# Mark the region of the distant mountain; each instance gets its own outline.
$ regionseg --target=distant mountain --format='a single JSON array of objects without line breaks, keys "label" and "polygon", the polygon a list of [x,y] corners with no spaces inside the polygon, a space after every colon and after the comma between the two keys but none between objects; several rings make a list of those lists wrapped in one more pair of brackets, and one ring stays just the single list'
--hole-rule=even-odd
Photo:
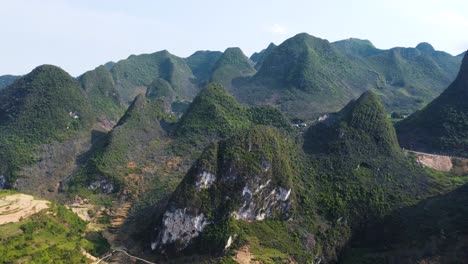
[{"label": "distant mountain", "polygon": [[116,88],[125,102],[132,101],[137,95],[146,93],[146,88],[159,78],[166,80],[171,86],[175,93],[178,100],[191,100],[198,92],[198,87],[194,81],[194,77],[190,68],[183,59],[173,55],[165,50],[151,54],[133,55],[126,59],[118,62],[113,65],[110,71],[116,84]]},{"label": "distant mountain", "polygon": [[104,65],[107,69],[108,70],[110,71],[115,64],[116,63],[111,61],[104,64]]},{"label": "distant mountain", "polygon": [[200,83],[206,83],[209,81],[217,61],[218,61],[224,53],[217,51],[198,51],[193,54],[185,59],[185,60]]},{"label": "distant mountain", "polygon": [[14,82],[15,80],[19,78],[19,76],[7,75],[2,75],[4,76],[0,76],[0,90],[8,86]]},{"label": "distant mountain", "polygon": [[350,39],[331,43],[325,40],[303,33],[290,38],[274,49],[264,59],[262,66],[254,76],[237,82],[231,90],[234,95],[242,102],[250,104],[268,104],[275,105],[292,117],[311,119],[321,113],[338,111],[349,100],[358,96],[366,90],[373,90],[379,95],[390,112],[395,111],[407,113],[416,110],[435,97],[455,78],[460,59],[443,52],[436,51],[428,44],[421,44],[416,48],[396,48],[388,50],[378,50],[368,40]]},{"label": "distant mountain", "polygon": [[[405,113],[409,113],[420,108],[430,101],[442,92],[445,87],[456,77],[456,73],[460,64],[459,58],[452,56],[448,53],[437,51],[428,43],[419,43],[416,48],[393,48],[389,50],[382,50],[372,49],[368,44],[366,50],[367,53],[359,54],[347,51],[348,56],[361,62],[364,67],[378,75],[378,80],[377,85],[374,90],[382,99],[387,108],[391,111],[399,111]],[[341,42],[337,42],[337,46],[343,46]]]},{"label": "distant mountain", "polygon": [[261,68],[266,57],[277,47],[274,43],[270,43],[268,47],[259,52],[255,52],[250,58],[251,61],[254,62],[255,66],[255,69],[258,70]]},{"label": "distant mountain", "polygon": [[233,83],[237,78],[251,76],[256,72],[251,61],[244,54],[240,48],[228,48],[218,60],[215,65],[212,72],[210,81],[213,82],[219,83],[225,87],[229,91]]},{"label": "distant mountain", "polygon": [[49,65],[44,65],[38,67],[28,74],[20,78],[11,85],[0,91],[0,145],[4,151],[0,152],[0,174],[7,176],[7,178],[14,179],[20,167],[31,162],[35,146],[57,140],[62,140],[74,136],[78,132],[90,129],[94,121],[94,114],[85,94],[76,80],[60,68]]},{"label": "distant mountain", "polygon": [[434,153],[441,153],[458,156],[468,157],[468,60],[468,56],[465,55],[458,75],[454,82],[438,97],[423,109],[415,113],[397,124],[396,126],[400,142],[405,148]]},{"label": "distant mountain", "polygon": [[119,93],[116,89],[116,85],[111,74],[106,66],[100,66],[92,71],[89,71],[80,76],[78,79],[81,85],[86,93],[95,112],[100,119],[109,119],[113,121],[117,121],[123,113],[123,103],[121,100]]},{"label": "distant mountain", "polygon": [[[265,59],[257,74],[248,80],[233,87],[232,91],[240,101],[251,104],[267,103],[276,105],[291,116],[303,118],[312,116],[317,113],[323,112],[336,111],[352,98],[366,89],[367,72],[358,68],[353,61],[349,60],[327,41],[303,33],[287,40],[273,50]],[[351,88],[360,87],[356,91]]]}]

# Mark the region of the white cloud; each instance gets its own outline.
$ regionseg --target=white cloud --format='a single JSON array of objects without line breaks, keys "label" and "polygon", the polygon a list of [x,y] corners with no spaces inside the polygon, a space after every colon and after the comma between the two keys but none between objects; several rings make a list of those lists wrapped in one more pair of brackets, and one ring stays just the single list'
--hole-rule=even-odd
[{"label": "white cloud", "polygon": [[275,25],[270,26],[268,29],[269,32],[275,34],[280,34],[280,35],[288,33],[287,32],[287,27],[277,24],[273,24]]}]

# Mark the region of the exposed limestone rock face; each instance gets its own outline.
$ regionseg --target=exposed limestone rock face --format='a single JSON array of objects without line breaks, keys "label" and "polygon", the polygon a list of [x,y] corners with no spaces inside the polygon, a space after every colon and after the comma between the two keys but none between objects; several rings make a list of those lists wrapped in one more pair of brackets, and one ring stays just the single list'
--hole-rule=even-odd
[{"label": "exposed limestone rock face", "polygon": [[100,179],[95,181],[91,183],[87,186],[87,189],[95,191],[95,190],[99,190],[101,192],[106,194],[110,194],[114,192],[115,189],[114,184],[107,179],[106,178],[102,178]]},{"label": "exposed limestone rock face", "polygon": [[[172,212],[168,211],[164,214],[163,219],[163,228],[159,234],[158,240],[162,245],[179,241],[183,243],[184,247],[190,242],[192,238],[197,237],[207,224],[209,223],[202,212],[200,215],[194,216],[188,213],[186,209],[177,209]],[[152,243],[151,246],[152,250],[156,249],[157,243]]]},{"label": "exposed limestone rock face", "polygon": [[294,169],[294,165],[290,158],[294,156],[293,145],[275,129],[263,126],[257,126],[237,136],[207,148],[185,177],[174,193],[165,211],[160,218],[155,230],[154,238],[151,244],[151,249],[168,252],[175,252],[190,248],[197,248],[210,247],[211,252],[218,250],[222,251],[231,246],[238,234],[229,226],[236,221],[260,221],[270,218],[285,218],[289,217],[293,202],[291,184],[291,180]]},{"label": "exposed limestone rock face", "polygon": [[196,183],[198,190],[205,189],[209,188],[213,183],[216,179],[216,177],[215,175],[208,172],[202,172],[202,173],[198,175]]},{"label": "exposed limestone rock face", "polygon": [[289,207],[288,199],[292,189],[287,189],[280,187],[269,186],[271,181],[270,179],[263,184],[256,183],[252,186],[245,186],[242,192],[243,204],[238,210],[233,212],[233,216],[238,220],[251,221],[259,220],[258,221],[273,217],[274,210],[278,210],[285,213],[288,211]]}]

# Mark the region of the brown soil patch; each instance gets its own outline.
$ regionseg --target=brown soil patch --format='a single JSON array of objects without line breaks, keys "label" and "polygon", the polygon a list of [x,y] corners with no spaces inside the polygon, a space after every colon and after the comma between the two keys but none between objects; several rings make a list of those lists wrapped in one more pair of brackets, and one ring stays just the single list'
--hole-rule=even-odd
[{"label": "brown soil patch", "polygon": [[235,251],[235,256],[231,258],[233,258],[233,260],[240,264],[260,264],[261,262],[254,260],[253,261],[254,255],[250,252],[249,247],[250,246],[244,246],[239,249]]},{"label": "brown soil patch", "polygon": [[136,169],[137,168],[137,164],[133,161],[132,161],[128,163],[127,166],[128,169]]},{"label": "brown soil patch", "polygon": [[418,163],[426,167],[427,167],[440,171],[447,172],[451,170],[453,166],[452,162],[451,157],[447,156],[443,156],[430,154],[415,152],[413,153],[416,155],[417,161]]},{"label": "brown soil patch", "polygon": [[0,225],[8,223],[17,222],[24,218],[26,218],[40,211],[49,207],[49,202],[44,200],[35,200],[33,196],[29,195],[21,194],[15,194],[6,196],[0,199]]},{"label": "brown soil patch", "polygon": [[119,208],[116,212],[111,214],[112,219],[111,223],[111,227],[114,228],[120,228],[124,223],[128,215],[128,213],[132,205],[132,203],[130,202],[126,202],[120,207]]}]

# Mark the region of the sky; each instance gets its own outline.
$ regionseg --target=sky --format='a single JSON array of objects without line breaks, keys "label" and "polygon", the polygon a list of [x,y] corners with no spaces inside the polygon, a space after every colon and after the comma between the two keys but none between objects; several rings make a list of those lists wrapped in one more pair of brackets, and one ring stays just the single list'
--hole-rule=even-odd
[{"label": "sky", "polygon": [[299,33],[306,32],[314,36],[334,41],[352,37],[370,40],[377,48],[386,49],[393,47],[413,47],[422,42],[429,42],[437,49],[456,55],[468,49],[468,0],[327,0],[241,0],[231,1],[209,0],[172,0],[168,1],[154,0],[0,0],[0,74],[26,74],[38,65],[51,64],[59,66],[75,77],[109,61],[118,61],[132,54],[150,53],[165,49],[178,56],[186,57],[198,50],[224,50],[229,47],[240,47],[247,56],[266,47],[272,42],[278,44]]}]

